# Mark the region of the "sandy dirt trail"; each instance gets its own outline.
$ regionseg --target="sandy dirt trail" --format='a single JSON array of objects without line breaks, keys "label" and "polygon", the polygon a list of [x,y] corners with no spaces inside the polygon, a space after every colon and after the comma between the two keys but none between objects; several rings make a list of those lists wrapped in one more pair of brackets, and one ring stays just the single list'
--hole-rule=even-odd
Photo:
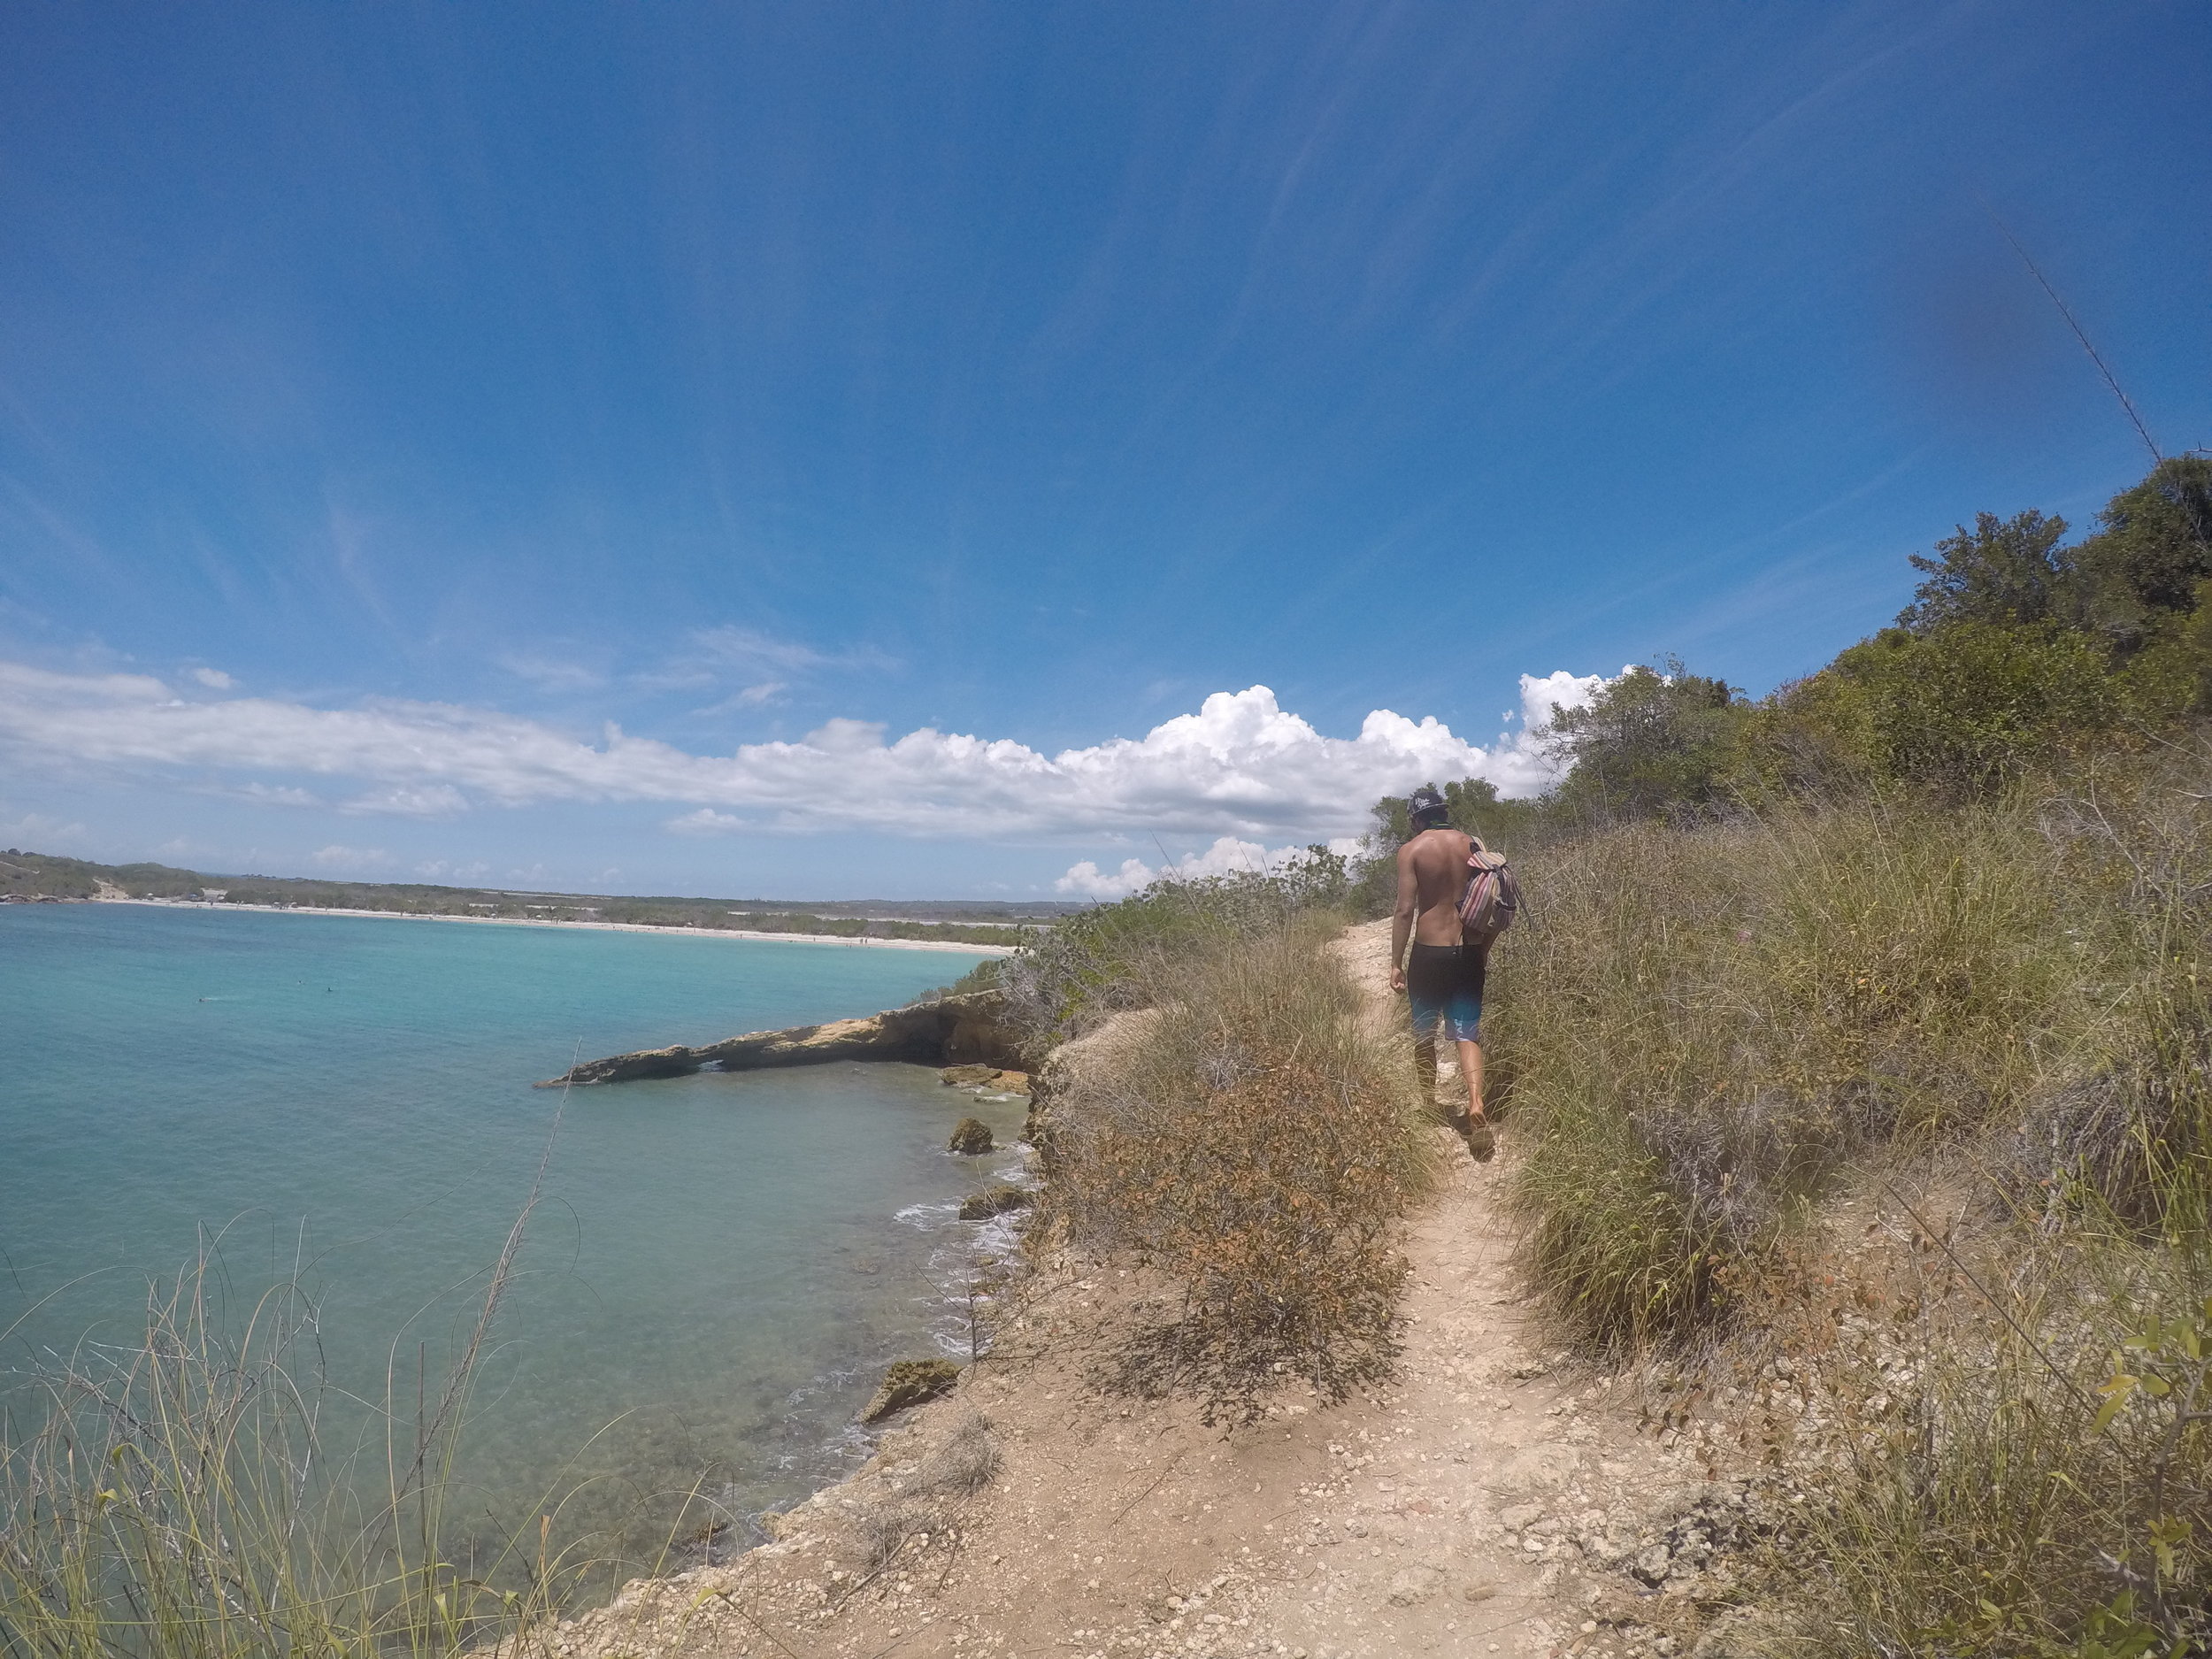
[{"label": "sandy dirt trail", "polygon": [[[1390,1389],[1327,1409],[1294,1399],[1267,1422],[1227,1434],[1202,1426],[1187,1404],[1105,1398],[1086,1381],[1085,1336],[1114,1286],[1075,1266],[1041,1272],[1022,1320],[950,1397],[910,1415],[864,1471],[782,1518],[779,1540],[734,1563],[634,1586],[613,1605],[560,1631],[558,1653],[832,1655],[1290,1655],[1292,1659],[1416,1654],[1620,1655],[1677,1651],[1684,1578],[1701,1558],[1701,1535],[1668,1521],[1713,1494],[1688,1442],[1644,1432],[1628,1386],[1569,1368],[1546,1346],[1542,1324],[1513,1267],[1499,1199],[1515,1153],[1509,1122],[1496,1161],[1478,1166],[1449,1134],[1450,1172],[1405,1240],[1413,1270],[1402,1371]],[[941,1490],[944,1446],[980,1414],[1002,1459],[995,1480],[970,1497]],[[1387,922],[1352,930],[1338,948],[1383,1015],[1386,1010]],[[870,1574],[885,1537],[902,1542]]]}]

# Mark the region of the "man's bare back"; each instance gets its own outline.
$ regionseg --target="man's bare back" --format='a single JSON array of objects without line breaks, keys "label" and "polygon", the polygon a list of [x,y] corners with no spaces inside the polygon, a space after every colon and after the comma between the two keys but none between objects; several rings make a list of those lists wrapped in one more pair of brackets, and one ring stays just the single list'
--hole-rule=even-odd
[{"label": "man's bare back", "polygon": [[[1416,909],[1410,937],[1422,944],[1460,945],[1463,933],[1456,906],[1466,882],[1471,841],[1466,833],[1452,828],[1432,828],[1422,831],[1402,847],[1398,855],[1400,892],[1412,888]],[[1394,962],[1402,959],[1405,939],[1399,939]]]}]

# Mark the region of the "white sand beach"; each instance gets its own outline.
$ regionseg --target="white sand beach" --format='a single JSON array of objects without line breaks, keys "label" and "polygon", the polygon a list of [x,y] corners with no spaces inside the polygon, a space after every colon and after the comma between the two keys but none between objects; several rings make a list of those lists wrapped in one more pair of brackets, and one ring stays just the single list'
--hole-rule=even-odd
[{"label": "white sand beach", "polygon": [[559,928],[654,933],[706,940],[740,940],[858,948],[957,952],[994,956],[1011,955],[1014,946],[948,941],[672,926],[641,924],[415,913],[354,909],[282,906],[173,899],[100,898],[87,902],[200,910],[253,911],[289,916],[352,917],[414,922],[455,923],[530,928]]}]

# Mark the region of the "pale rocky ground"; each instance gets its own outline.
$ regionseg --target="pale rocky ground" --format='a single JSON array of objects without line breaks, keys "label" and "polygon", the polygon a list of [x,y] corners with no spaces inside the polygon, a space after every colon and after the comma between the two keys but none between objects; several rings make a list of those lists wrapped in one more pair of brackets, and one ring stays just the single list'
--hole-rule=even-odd
[{"label": "pale rocky ground", "polygon": [[[1577,1371],[1556,1351],[1511,1262],[1512,1237],[1499,1205],[1515,1149],[1509,1121],[1496,1161],[1478,1166],[1452,1141],[1449,1174],[1405,1238],[1413,1271],[1402,1370],[1390,1390],[1325,1409],[1294,1396],[1263,1424],[1228,1433],[1202,1426],[1188,1404],[1109,1398],[1087,1381],[1086,1340],[1118,1290],[1114,1271],[1068,1262],[1039,1271],[1015,1325],[949,1397],[907,1415],[863,1473],[782,1517],[778,1540],[725,1565],[631,1586],[615,1603],[552,1632],[560,1655],[777,1655],[805,1659],[1041,1655],[1128,1656],[1283,1655],[1306,1659],[1408,1654],[1541,1655],[1692,1653],[1726,1577],[1725,1549],[1747,1508],[1743,1486],[1712,1465],[1713,1429],[1669,1429],[1650,1381]],[[1386,1009],[1386,922],[1347,935],[1346,959]]]}]

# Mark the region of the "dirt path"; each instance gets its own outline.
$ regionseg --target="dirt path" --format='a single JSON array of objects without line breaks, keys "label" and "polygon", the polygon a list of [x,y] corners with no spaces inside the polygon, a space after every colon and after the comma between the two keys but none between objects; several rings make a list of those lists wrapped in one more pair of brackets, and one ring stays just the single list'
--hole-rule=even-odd
[{"label": "dirt path", "polygon": [[[955,1393],[888,1435],[870,1469],[786,1517],[780,1540],[726,1567],[634,1586],[612,1607],[563,1629],[557,1653],[652,1656],[670,1653],[854,1656],[1286,1655],[1299,1659],[1424,1653],[1543,1655],[1687,1652],[1694,1583],[1728,1489],[1708,1482],[1689,1440],[1640,1432],[1641,1407],[1605,1379],[1571,1372],[1548,1351],[1515,1271],[1498,1201],[1514,1155],[1509,1125],[1498,1159],[1479,1167],[1454,1148],[1450,1175],[1406,1240],[1414,1271],[1403,1369],[1392,1390],[1324,1410],[1294,1400],[1268,1422],[1224,1436],[1184,1405],[1105,1400],[1085,1383],[1084,1338],[1113,1285],[1048,1267],[1024,1320]],[[1386,1007],[1387,923],[1352,930],[1340,946],[1348,967]],[[996,1477],[965,1496],[983,1445],[997,1448]]]}]

